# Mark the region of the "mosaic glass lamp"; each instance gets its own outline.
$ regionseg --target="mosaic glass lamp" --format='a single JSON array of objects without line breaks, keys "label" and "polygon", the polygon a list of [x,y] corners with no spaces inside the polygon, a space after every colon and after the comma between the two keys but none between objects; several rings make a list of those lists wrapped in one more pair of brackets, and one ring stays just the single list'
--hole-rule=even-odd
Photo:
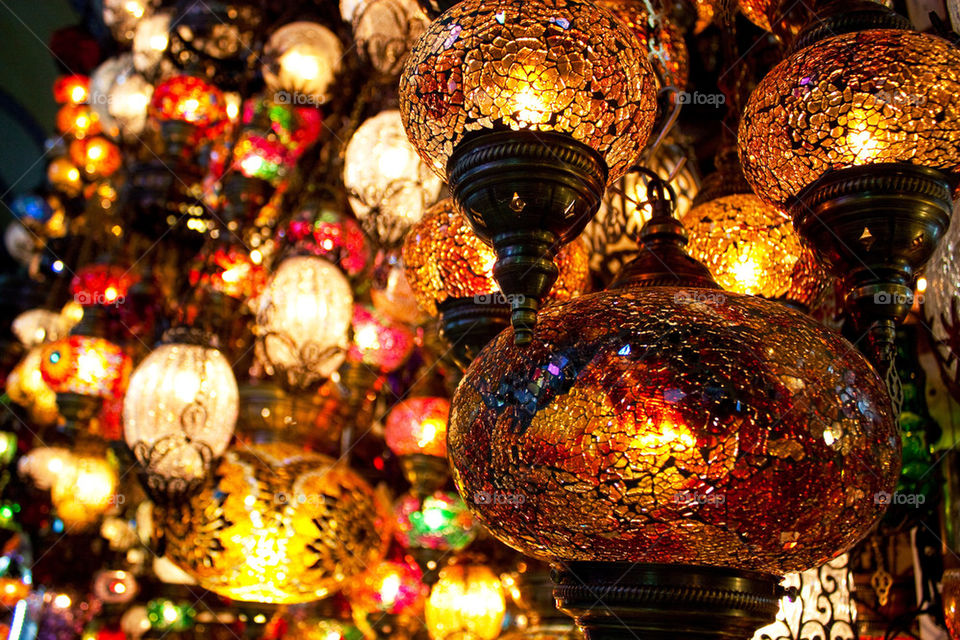
[{"label": "mosaic glass lamp", "polygon": [[[412,228],[405,239],[402,253],[405,272],[418,305],[431,316],[440,317],[442,334],[451,345],[454,358],[464,368],[487,343],[509,325],[510,298],[502,293],[495,277],[496,253],[473,232],[463,217],[456,212],[452,199],[447,198],[431,208],[423,220]],[[543,303],[548,304],[569,299],[585,292],[590,284],[587,246],[579,239],[561,247],[555,258],[559,273]]]},{"label": "mosaic glass lamp", "polygon": [[482,240],[494,247],[497,257],[494,272],[503,293],[509,296],[517,343],[530,341],[539,306],[558,275],[553,259],[557,249],[577,236],[596,211],[607,183],[621,176],[646,143],[654,120],[656,82],[644,48],[630,29],[608,11],[583,0],[546,1],[542,0],[463,0],[433,22],[411,53],[400,81],[400,109],[408,137],[426,162],[449,183],[458,207]]},{"label": "mosaic glass lamp", "polygon": [[[448,432],[448,453],[457,487],[470,508],[494,536],[526,554],[556,564],[555,595],[559,607],[574,617],[590,638],[639,637],[746,637],[775,618],[781,575],[823,564],[856,543],[884,513],[874,494],[894,488],[900,465],[900,443],[886,390],[872,367],[845,339],[782,304],[720,290],[705,268],[683,252],[682,227],[659,207],[641,235],[643,250],[610,288],[544,310],[533,342],[516,347],[508,329],[491,343],[472,364],[454,395]],[[605,606],[595,606],[600,592]]]},{"label": "mosaic glass lamp", "polygon": [[298,445],[273,443],[228,450],[209,485],[191,499],[187,508],[162,509],[158,519],[163,529],[167,556],[207,589],[236,601],[272,604],[290,604],[314,601],[338,590],[345,580],[355,577],[381,560],[390,536],[384,535],[389,516],[368,484],[352,470],[323,455],[306,452]]},{"label": "mosaic glass lamp", "polygon": [[912,289],[917,272],[926,262],[948,227],[960,161],[960,106],[955,98],[960,88],[960,51],[938,36],[910,31],[908,22],[880,5],[865,0],[831,15],[819,15],[797,36],[793,53],[762,79],[749,98],[740,123],[739,145],[745,176],[760,199],[789,211],[800,235],[840,279],[848,311],[861,332],[868,333],[870,349],[878,363],[893,362],[895,325],[905,317],[913,301]]}]

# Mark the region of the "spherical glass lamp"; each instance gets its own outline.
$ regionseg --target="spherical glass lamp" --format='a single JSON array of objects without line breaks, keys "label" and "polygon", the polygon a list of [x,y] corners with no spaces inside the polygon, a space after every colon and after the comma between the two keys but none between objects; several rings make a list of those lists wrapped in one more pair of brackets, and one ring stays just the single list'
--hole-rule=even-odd
[{"label": "spherical glass lamp", "polygon": [[[501,0],[491,3],[469,0],[458,3],[433,22],[417,44],[401,77],[401,113],[409,137],[424,159],[440,177],[449,179],[448,161],[455,148],[473,132],[505,129],[565,133],[601,155],[608,170],[605,179],[616,180],[639,153],[651,130],[654,113],[654,78],[643,48],[632,33],[608,11],[579,0],[557,2]],[[589,56],[583,44],[590,43]]]},{"label": "spherical glass lamp", "polygon": [[[842,25],[842,15],[824,27],[818,22],[799,36],[793,53],[763,78],[749,98],[739,127],[739,144],[744,173],[759,198],[774,206],[787,207],[801,236],[836,273],[846,294],[848,310],[861,331],[869,333],[868,344],[881,367],[893,362],[895,325],[904,318],[912,303],[912,283],[948,226],[960,160],[960,109],[955,98],[960,88],[960,51],[941,38],[900,28],[867,29],[821,38],[831,25]],[[898,17],[874,5],[880,18],[896,25]]]},{"label": "spherical glass lamp", "polygon": [[400,368],[407,360],[413,351],[415,340],[414,332],[405,325],[395,321],[368,305],[355,303],[352,322],[353,341],[348,353],[348,361],[362,363],[367,366],[386,373]]},{"label": "spherical glass lamp", "polygon": [[608,10],[619,18],[634,31],[639,41],[644,44],[648,52],[649,59],[657,75],[661,87],[671,86],[681,90],[687,85],[689,71],[689,58],[683,32],[679,27],[669,20],[668,8],[657,0],[601,0],[598,5]]},{"label": "spherical glass lamp", "polygon": [[945,622],[951,638],[953,640],[960,638],[960,569],[953,568],[945,571],[943,575],[942,586],[942,592]]},{"label": "spherical glass lamp", "polygon": [[511,303],[511,318],[519,342],[529,339],[540,304],[558,275],[553,259],[557,249],[577,236],[598,208],[605,185],[621,176],[646,143],[655,115],[656,80],[641,43],[629,28],[608,11],[586,1],[463,0],[434,21],[414,49],[401,76],[400,109],[408,136],[426,162],[449,183],[459,207],[479,237],[496,248],[495,277]]},{"label": "spherical glass lamp", "polygon": [[342,46],[336,35],[324,26],[314,22],[300,21],[287,24],[273,32],[264,49],[263,75],[269,89],[277,94],[273,98],[276,102],[306,106],[317,106],[329,101],[332,83],[340,69],[343,52]]},{"label": "spherical glass lamp", "polygon": [[405,135],[399,110],[386,110],[365,121],[352,136],[345,151],[343,180],[350,195],[351,206],[367,232],[384,244],[395,244],[401,241],[410,226],[420,220],[429,206],[435,202],[443,183],[419,156]]},{"label": "spherical glass lamp", "polygon": [[923,295],[923,314],[927,321],[932,339],[934,354],[944,383],[954,398],[960,398],[960,361],[957,357],[960,347],[960,293],[956,284],[960,279],[960,217],[955,217],[952,222],[947,234],[937,248],[925,270],[927,285]]},{"label": "spherical glass lamp", "polygon": [[119,346],[105,339],[87,336],[73,335],[47,344],[43,348],[43,358],[41,364],[41,373],[45,382],[57,393],[70,393],[99,398],[113,398],[122,397],[127,385],[131,367],[130,359]]},{"label": "spherical glass lamp", "polygon": [[220,351],[204,341],[204,337],[183,331],[167,335],[166,342],[150,353],[134,370],[124,399],[123,414],[124,437],[144,471],[146,488],[154,495],[170,498],[178,496],[191,488],[197,488],[209,470],[211,462],[225,451],[232,436],[238,413],[238,386],[229,363]]},{"label": "spherical glass lamp", "polygon": [[[468,505],[494,536],[528,555],[564,564],[555,593],[562,608],[587,628],[641,631],[673,623],[748,635],[775,616],[777,576],[825,562],[854,544],[885,511],[874,495],[892,489],[899,474],[900,443],[889,399],[880,378],[854,347],[807,316],[774,302],[720,290],[703,267],[683,253],[678,223],[655,215],[644,232],[644,250],[609,290],[580,297],[545,310],[535,339],[528,347],[513,347],[509,329],[492,342],[470,366],[454,397],[448,431],[448,452],[455,482]],[[589,613],[597,589],[603,589],[606,609]],[[726,592],[732,599],[709,600],[714,589]],[[666,594],[674,588],[687,589],[681,600]],[[659,611],[644,615],[643,601]],[[710,600],[709,615],[695,615]]]},{"label": "spherical glass lamp", "polygon": [[81,169],[87,177],[92,179],[108,177],[118,170],[122,165],[123,158],[119,147],[103,136],[93,136],[72,141],[69,147],[69,153],[72,161]]},{"label": "spherical glass lamp", "polygon": [[402,561],[384,561],[372,567],[356,579],[345,589],[356,625],[368,637],[387,637],[398,640],[411,638],[422,617],[427,588],[423,583],[421,570],[414,564]]},{"label": "spherical glass lamp", "polygon": [[51,447],[44,446],[33,448],[18,460],[18,471],[20,475],[28,477],[38,489],[43,490],[51,489],[57,479],[62,476],[69,476],[73,474],[76,462],[76,458],[70,450],[62,447]]},{"label": "spherical glass lamp", "polygon": [[227,451],[210,484],[191,500],[185,514],[181,507],[162,511],[159,520],[165,532],[168,556],[195,578],[202,587],[237,601],[284,604],[314,601],[338,590],[342,584],[382,560],[388,535],[386,515],[372,489],[358,474],[327,456],[306,452],[299,446],[275,442]]},{"label": "spherical glass lamp", "polygon": [[494,640],[500,633],[506,606],[505,596],[499,578],[488,566],[480,564],[450,565],[441,570],[439,580],[433,587],[426,605],[425,618],[428,633],[431,640],[453,640],[459,638],[469,638],[477,640]]},{"label": "spherical glass lamp", "polygon": [[373,260],[373,251],[369,240],[352,217],[341,211],[335,203],[318,198],[312,198],[302,205],[285,228],[281,228],[277,234],[277,241],[297,252],[315,255],[336,264],[357,285],[366,279]]},{"label": "spherical glass lamp", "polygon": [[388,447],[398,456],[406,456],[419,454],[444,458],[446,454],[446,428],[450,407],[449,401],[441,397],[414,397],[402,401],[395,406],[387,416],[385,426],[385,438]]},{"label": "spherical glass lamp", "polygon": [[458,551],[464,548],[475,538],[477,531],[473,517],[457,493],[437,491],[422,498],[411,492],[400,497],[393,507],[396,520],[395,536],[398,542],[405,548],[413,551],[423,549],[434,551]]},{"label": "spherical glass lamp", "polygon": [[284,372],[292,385],[303,386],[319,379],[328,377],[342,363],[347,343],[353,305],[353,298],[349,283],[340,270],[325,260],[310,256],[293,256],[283,261],[276,270],[257,300],[257,317],[255,331],[257,338],[257,356],[272,375],[274,371]]},{"label": "spherical glass lamp", "polygon": [[153,12],[155,5],[152,0],[103,0],[103,21],[110,30],[114,38],[121,43],[125,44],[132,41],[138,22],[143,19],[147,19]]},{"label": "spherical glass lamp", "polygon": [[444,397],[425,396],[408,398],[398,403],[387,415],[384,430],[384,436],[387,446],[400,460],[401,466],[416,495],[426,496],[441,488],[449,478],[446,456],[446,437],[447,423],[450,407],[449,401]]},{"label": "spherical glass lamp", "polygon": [[752,193],[726,195],[706,202],[692,209],[681,220],[689,234],[688,249],[691,255],[708,267],[720,286],[729,291],[785,301],[809,308],[826,281],[811,250],[803,245],[789,218],[779,210],[764,203]]},{"label": "spherical glass lamp", "polygon": [[417,38],[426,30],[429,20],[419,7],[416,0],[340,0],[340,9],[343,20],[352,26],[354,39],[361,55],[380,73],[390,75],[398,73]]},{"label": "spherical glass lamp", "polygon": [[68,473],[61,473],[54,479],[51,489],[51,499],[59,517],[68,526],[79,529],[93,524],[112,504],[118,481],[115,469],[102,457],[85,455],[75,457]]},{"label": "spherical glass lamp", "polygon": [[90,98],[90,79],[88,76],[76,74],[66,76],[62,76],[55,81],[53,91],[55,101],[60,104],[71,104],[76,105],[86,103]]},{"label": "spherical glass lamp", "polygon": [[759,196],[772,205],[784,206],[828,172],[889,163],[905,163],[953,174],[960,166],[960,108],[952,98],[960,89],[960,52],[940,37],[903,30],[887,29],[849,33],[822,40],[791,55],[763,78],[748,100],[740,126],[740,154],[746,176]]},{"label": "spherical glass lamp", "polygon": [[[430,315],[441,319],[444,335],[453,346],[454,355],[460,362],[468,363],[490,339],[508,325],[510,298],[502,293],[495,278],[496,253],[478,237],[455,208],[452,199],[448,198],[432,207],[422,221],[412,227],[404,242],[402,254],[406,276],[419,306]],[[545,305],[567,300],[585,292],[590,286],[589,252],[585,244],[578,240],[562,247],[557,254],[558,275],[546,299]]]},{"label": "spherical glass lamp", "polygon": [[42,346],[34,346],[28,350],[25,356],[10,372],[7,377],[5,390],[12,401],[28,410],[31,420],[39,425],[43,426],[55,424],[59,418],[56,394],[44,380],[41,371],[44,350]]},{"label": "spherical glass lamp", "polygon": [[136,69],[142,73],[150,75],[161,65],[170,42],[169,34],[172,15],[169,11],[159,11],[154,14],[139,21],[136,27],[132,43],[133,62]]},{"label": "spherical glass lamp", "polygon": [[196,77],[188,75],[177,75],[166,80],[157,86],[150,104],[150,114],[160,121],[172,121],[181,122],[205,128],[217,123],[226,118],[225,99],[221,91],[214,86]]}]

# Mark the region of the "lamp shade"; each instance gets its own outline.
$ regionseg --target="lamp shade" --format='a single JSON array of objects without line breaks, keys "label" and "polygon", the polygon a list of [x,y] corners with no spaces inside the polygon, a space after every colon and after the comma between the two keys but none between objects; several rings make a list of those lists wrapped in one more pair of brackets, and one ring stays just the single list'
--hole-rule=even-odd
[{"label": "lamp shade", "polygon": [[340,0],[341,17],[352,26],[354,39],[360,53],[378,72],[386,74],[395,74],[399,71],[416,40],[426,29],[430,19],[419,9],[416,0]]},{"label": "lamp shade", "polygon": [[352,136],[346,148],[344,162],[344,183],[350,194],[351,207],[366,229],[383,243],[391,244],[399,242],[412,224],[420,220],[429,206],[435,202],[442,185],[441,181],[418,155],[404,133],[400,112],[396,110],[386,110],[365,121]]},{"label": "lamp shade", "polygon": [[776,66],[757,86],[747,102],[739,128],[740,156],[746,178],[758,196],[768,203],[782,206],[829,171],[883,163],[908,163],[954,175],[960,163],[960,105],[955,97],[960,91],[960,52],[947,41],[932,35],[893,29],[875,29],[832,36],[796,52]]},{"label": "lamp shade", "polygon": [[449,401],[441,397],[412,397],[399,402],[387,415],[385,427],[385,437],[387,446],[398,456],[422,454],[443,458],[446,454],[446,438],[447,422],[450,409]]},{"label": "lamp shade", "polygon": [[281,262],[257,300],[256,334],[258,338],[257,355],[272,374],[276,370],[285,372],[289,380],[296,384],[306,384],[316,379],[328,377],[342,363],[352,316],[353,300],[350,284],[340,270],[325,260],[311,256],[293,256]]},{"label": "lamp shade", "polygon": [[609,181],[618,178],[638,155],[651,131],[655,110],[655,79],[644,48],[627,26],[606,10],[584,0],[462,0],[433,21],[408,58],[400,83],[400,108],[407,134],[422,156],[439,176],[446,177],[448,159],[459,143],[472,132],[500,129],[566,133],[601,155],[607,164]]},{"label": "lamp shade", "polygon": [[126,388],[131,368],[131,361],[121,348],[107,340],[88,336],[73,335],[66,338],[49,343],[43,347],[42,357],[40,369],[44,382],[57,393],[72,393],[103,398],[116,398],[122,396]]},{"label": "lamp shade", "polygon": [[172,343],[161,345],[147,356],[133,372],[124,400],[123,415],[124,438],[148,473],[172,480],[192,481],[205,475],[211,462],[225,451],[232,436],[238,412],[238,387],[229,363],[219,350],[197,344]]},{"label": "lamp shade", "polygon": [[395,530],[396,539],[405,549],[427,549],[445,551],[458,551],[468,545],[476,536],[477,530],[472,516],[459,496],[451,492],[437,491],[432,494],[421,497],[411,493],[406,494],[398,499],[394,507],[397,526]]},{"label": "lamp shade", "polygon": [[809,307],[826,283],[826,278],[812,251],[803,244],[789,217],[776,208],[764,203],[752,193],[725,195],[700,204],[689,211],[681,220],[689,234],[687,249],[693,257],[707,266],[716,280],[724,289],[738,293],[785,300]]},{"label": "lamp shade", "polygon": [[546,560],[682,564],[743,569],[777,575],[822,564],[857,541],[884,512],[875,495],[892,491],[898,475],[900,440],[883,383],[868,363],[848,342],[798,312],[762,299],[700,287],[656,286],[627,281],[618,287],[545,309],[530,347],[514,348],[509,329],[492,341],[472,364],[454,396],[448,434],[448,453],[458,489],[481,522],[499,539],[529,555]]},{"label": "lamp shade", "polygon": [[159,84],[152,95],[149,113],[159,121],[178,121],[205,128],[215,124],[226,118],[226,105],[224,96],[219,89],[199,78],[188,75],[176,75]]},{"label": "lamp shade", "polygon": [[373,566],[382,558],[390,532],[384,528],[388,520],[372,489],[358,474],[328,457],[304,451],[301,447],[280,442],[227,451],[212,482],[200,493],[192,498],[185,513],[180,506],[164,512],[159,518],[168,540],[167,555],[195,578],[202,587],[234,600],[267,603],[288,604],[313,601],[339,589],[342,582],[359,574],[368,566]]},{"label": "lamp shade", "polygon": [[[405,240],[402,252],[406,275],[419,306],[433,317],[439,314],[438,306],[449,299],[470,298],[481,304],[491,304],[499,301],[506,302],[494,277],[495,252],[474,233],[464,218],[458,214],[451,199],[446,199],[433,206],[423,220],[412,228]],[[563,301],[581,294],[589,288],[590,280],[587,246],[578,240],[561,247],[557,254],[558,276],[547,298],[548,302]]]},{"label": "lamp shade", "polygon": [[433,587],[425,608],[425,620],[430,640],[453,640],[459,638],[470,638],[476,640],[494,640],[500,633],[506,605],[503,589],[498,576],[488,566],[477,564],[473,565],[452,565],[441,570],[439,580]]},{"label": "lamp shade", "polygon": [[299,21],[287,24],[273,32],[264,49],[263,75],[268,87],[277,94],[272,97],[276,102],[305,106],[324,104],[329,98],[331,86],[340,68],[343,52],[341,43],[332,31],[317,23],[305,21]]},{"label": "lamp shade", "polygon": [[668,8],[658,0],[601,0],[598,5],[608,10],[629,26],[646,49],[661,86],[672,86],[682,90],[686,86],[689,73],[689,57],[682,30],[670,20]]}]

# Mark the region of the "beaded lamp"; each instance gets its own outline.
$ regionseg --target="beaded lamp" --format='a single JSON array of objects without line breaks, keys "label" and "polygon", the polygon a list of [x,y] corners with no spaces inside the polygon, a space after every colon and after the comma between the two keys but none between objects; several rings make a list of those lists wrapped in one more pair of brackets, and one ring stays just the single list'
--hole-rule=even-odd
[{"label": "beaded lamp", "polygon": [[408,136],[426,162],[449,183],[456,202],[480,238],[494,247],[498,258],[494,270],[502,291],[509,297],[517,342],[529,341],[540,304],[558,274],[553,258],[558,248],[576,237],[596,211],[607,183],[621,176],[646,143],[655,115],[655,79],[644,49],[630,29],[608,11],[583,0],[495,0],[463,0],[433,22],[412,52],[400,81],[400,109]]}]

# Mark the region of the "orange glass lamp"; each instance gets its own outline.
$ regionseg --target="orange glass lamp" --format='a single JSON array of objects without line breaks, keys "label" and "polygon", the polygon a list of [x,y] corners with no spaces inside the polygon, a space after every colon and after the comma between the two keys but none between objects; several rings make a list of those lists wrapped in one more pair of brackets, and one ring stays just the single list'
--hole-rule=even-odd
[{"label": "orange glass lamp", "polygon": [[76,456],[69,468],[70,473],[62,473],[54,480],[51,491],[51,499],[58,515],[69,528],[82,529],[94,524],[115,502],[114,497],[118,482],[116,470],[104,457],[91,455]]},{"label": "orange glass lamp", "polygon": [[682,29],[669,20],[668,7],[658,0],[601,0],[597,4],[613,13],[632,29],[640,42],[644,44],[658,79],[660,87],[674,87],[681,91],[687,84],[689,72],[689,57]]},{"label": "orange glass lamp", "polygon": [[500,579],[488,566],[481,564],[455,564],[441,569],[439,581],[433,586],[425,610],[425,621],[430,640],[453,640],[461,638],[469,638],[473,640],[493,640],[499,636],[506,608],[506,599]]},{"label": "orange glass lamp", "polygon": [[840,279],[849,314],[861,333],[868,333],[870,351],[877,362],[887,366],[893,360],[895,328],[912,306],[914,279],[948,228],[960,162],[960,108],[955,97],[960,91],[960,51],[938,36],[910,31],[908,21],[879,5],[865,0],[852,6],[830,5],[798,35],[793,53],[763,78],[749,98],[740,123],[739,147],[745,175],[759,198],[790,213],[799,234]]},{"label": "orange glass lamp", "polygon": [[118,146],[103,136],[94,136],[72,141],[70,145],[69,152],[71,159],[78,167],[82,168],[86,176],[90,178],[101,178],[108,177],[117,171],[122,166],[122,155]]},{"label": "orange glass lamp", "polygon": [[349,600],[354,620],[357,626],[367,637],[386,638],[401,640],[411,638],[421,623],[427,588],[423,583],[420,569],[414,564],[402,561],[385,560],[374,566],[353,581],[345,591]]},{"label": "orange glass lamp", "polygon": [[694,207],[679,218],[689,234],[687,249],[692,257],[707,266],[719,285],[726,290],[747,295],[756,295],[790,304],[801,310],[808,310],[827,282],[826,275],[819,266],[813,252],[804,244],[795,230],[789,217],[779,209],[760,200],[745,181],[734,147],[716,158],[717,171],[706,178],[702,189],[694,201]]},{"label": "orange glass lamp", "polygon": [[352,321],[352,342],[347,355],[348,362],[360,363],[383,373],[388,373],[399,369],[407,360],[413,351],[415,340],[414,332],[406,325],[396,321],[367,304],[355,304]]},{"label": "orange glass lamp", "polygon": [[185,146],[198,136],[202,136],[204,131],[227,118],[225,97],[219,89],[199,78],[188,75],[176,75],[159,84],[153,93],[148,111],[149,116],[159,123],[166,153],[171,156],[177,156],[183,151]]},{"label": "orange glass lamp", "polygon": [[69,427],[93,417],[102,405],[103,400],[121,398],[125,392],[132,365],[130,358],[119,346],[103,338],[81,335],[73,335],[50,343],[43,348],[40,372],[44,381],[57,395],[57,404]]},{"label": "orange glass lamp", "polygon": [[88,101],[90,97],[90,80],[89,76],[78,74],[59,77],[54,83],[53,92],[55,101],[60,104],[66,104],[77,105],[82,104]]},{"label": "orange glass lamp", "polygon": [[944,611],[944,617],[948,631],[952,640],[956,640],[960,639],[960,569],[954,568],[944,571],[942,582],[942,596]]},{"label": "orange glass lamp", "polygon": [[609,289],[543,310],[535,339],[525,347],[514,346],[508,329],[475,359],[454,395],[448,431],[448,453],[456,486],[473,512],[495,537],[528,555],[556,564],[556,602],[593,638],[750,637],[756,629],[774,620],[778,605],[778,583],[783,574],[816,566],[845,551],[868,531],[885,509],[873,499],[878,491],[892,491],[900,470],[900,440],[885,387],[869,363],[846,340],[785,305],[721,290],[704,267],[683,251],[682,226],[659,206],[640,236],[643,249]]},{"label": "orange glass lamp", "polygon": [[462,0],[433,22],[409,56],[400,83],[400,109],[407,135],[425,161],[449,183],[458,207],[480,238],[496,250],[495,277],[509,301],[517,343],[530,341],[539,307],[557,278],[558,268],[553,259],[559,247],[576,237],[596,212],[607,183],[621,176],[643,147],[651,131],[655,112],[656,82],[643,46],[625,24],[606,10],[586,1]]},{"label": "orange glass lamp", "polygon": [[417,495],[426,496],[441,488],[449,476],[446,459],[446,435],[450,404],[447,399],[440,397],[412,397],[398,403],[387,415],[384,434],[387,446],[399,458],[405,475]]},{"label": "orange glass lamp", "polygon": [[[431,208],[423,220],[412,228],[405,239],[402,254],[406,275],[419,306],[430,315],[440,317],[443,335],[451,345],[454,357],[464,369],[483,347],[509,324],[511,298],[502,293],[495,277],[496,253],[476,235],[464,218],[456,212],[452,199],[447,198]],[[562,247],[557,254],[558,276],[548,294],[544,304],[564,301],[581,294],[589,288],[590,280],[588,250],[583,242],[577,240]]]},{"label": "orange glass lamp", "polygon": [[382,559],[389,539],[388,515],[371,488],[358,474],[329,457],[304,451],[300,446],[274,442],[229,450],[206,488],[191,499],[186,509],[179,506],[162,510],[158,517],[164,532],[166,555],[207,589],[236,601],[272,604],[294,604],[314,601],[338,590],[344,582],[355,578]]}]

